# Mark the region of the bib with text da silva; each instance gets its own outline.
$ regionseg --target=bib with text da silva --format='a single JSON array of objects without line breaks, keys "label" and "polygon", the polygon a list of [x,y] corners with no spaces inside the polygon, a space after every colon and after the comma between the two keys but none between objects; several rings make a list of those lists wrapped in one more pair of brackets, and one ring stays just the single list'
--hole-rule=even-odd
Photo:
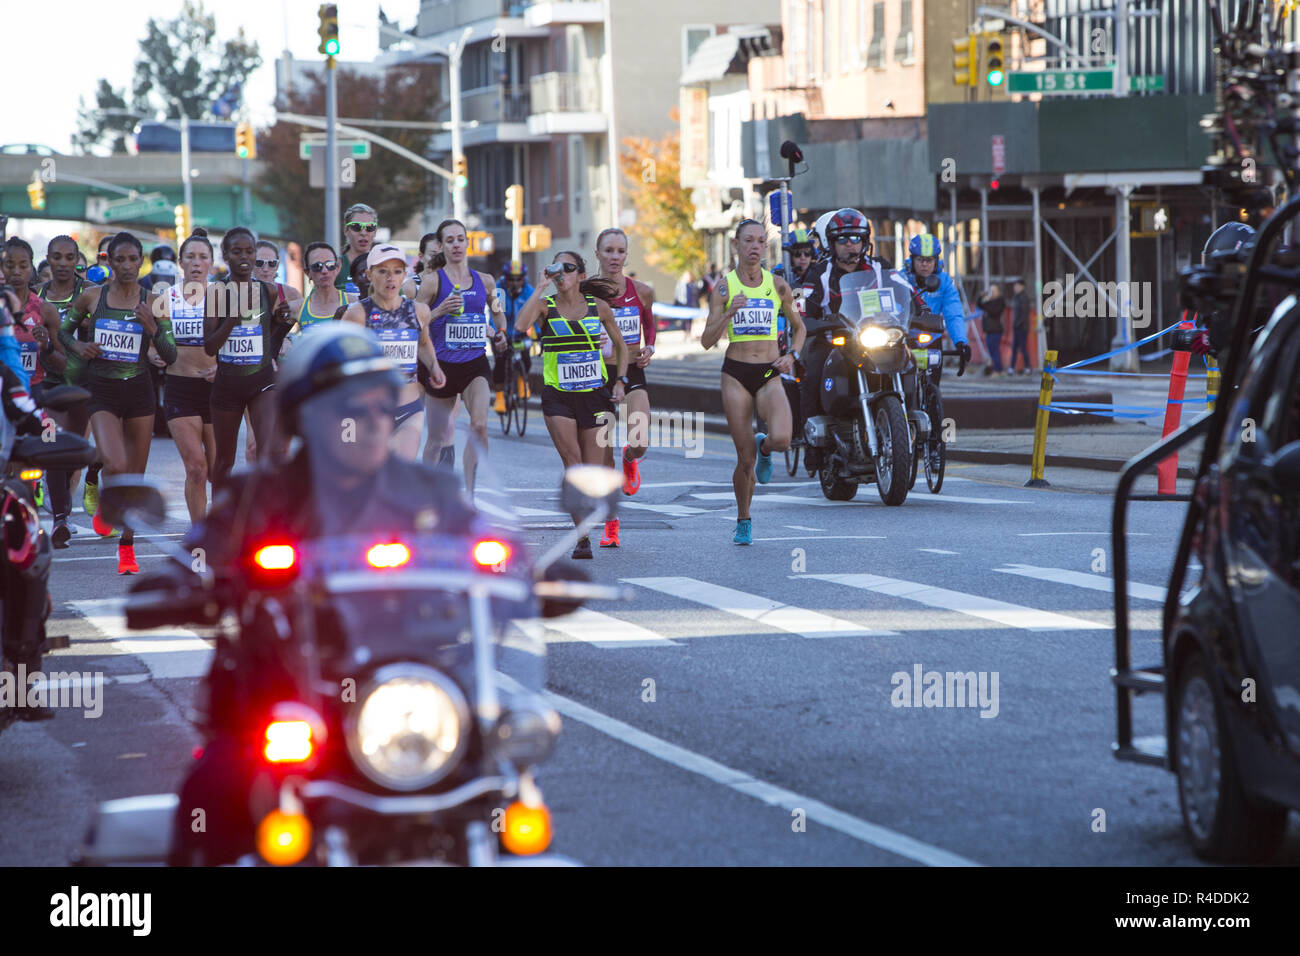
[{"label": "bib with text da silva", "polygon": [[144,336],[143,326],[138,322],[129,319],[99,318],[95,320],[94,343],[100,347],[100,359],[112,362],[137,363],[140,359]]},{"label": "bib with text da silva", "polygon": [[588,391],[601,387],[604,381],[602,373],[603,363],[599,352],[595,350],[558,353],[556,357],[556,370],[559,389],[565,391]]},{"label": "bib with text da silva", "polygon": [[753,298],[747,297],[745,306],[736,312],[731,322],[731,337],[772,337],[775,331],[777,309],[775,301],[768,298]]},{"label": "bib with text da silva", "polygon": [[263,330],[259,316],[243,320],[232,328],[229,335],[219,351],[218,357],[220,361],[235,365],[248,366],[260,365],[263,360]]}]

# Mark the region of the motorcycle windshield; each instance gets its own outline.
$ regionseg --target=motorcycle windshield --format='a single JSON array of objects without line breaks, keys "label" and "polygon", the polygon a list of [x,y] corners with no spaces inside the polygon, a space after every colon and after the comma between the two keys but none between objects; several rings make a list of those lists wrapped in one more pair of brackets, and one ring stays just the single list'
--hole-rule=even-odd
[{"label": "motorcycle windshield", "polygon": [[301,440],[297,474],[308,474],[311,493],[305,496],[295,539],[298,581],[306,585],[314,603],[323,677],[344,676],[383,662],[412,661],[430,664],[453,675],[472,699],[475,689],[475,655],[485,647],[494,655],[491,673],[502,672],[528,689],[540,692],[545,682],[545,649],[540,630],[513,623],[537,617],[530,566],[521,533],[522,524],[489,455],[479,454],[475,500],[467,495],[460,470],[435,469],[401,456],[394,441],[395,413],[390,389],[362,384],[332,389],[303,404],[297,417]]},{"label": "motorcycle windshield", "polygon": [[840,281],[841,300],[839,314],[856,326],[869,325],[907,329],[913,316],[913,289],[901,271],[880,269],[878,277],[876,269],[869,267],[841,276]]}]

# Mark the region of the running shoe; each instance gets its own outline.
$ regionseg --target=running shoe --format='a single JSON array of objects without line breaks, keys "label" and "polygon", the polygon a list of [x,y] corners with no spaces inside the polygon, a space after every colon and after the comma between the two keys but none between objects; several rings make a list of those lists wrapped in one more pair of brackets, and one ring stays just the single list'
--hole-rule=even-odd
[{"label": "running shoe", "polygon": [[627,459],[627,449],[625,445],[622,464],[624,476],[624,482],[622,488],[624,494],[630,496],[635,494],[639,489],[641,482],[639,471],[639,459]]},{"label": "running shoe", "polygon": [[761,453],[761,446],[766,437],[766,433],[757,433],[756,438],[756,448],[760,449],[755,466],[755,477],[759,483],[765,484],[770,481],[773,471],[773,465],[770,453],[766,454]]},{"label": "running shoe", "polygon": [[118,574],[134,574],[139,573],[139,566],[134,555],[133,546],[119,545],[118,552]]},{"label": "running shoe", "polygon": [[95,515],[98,510],[98,502],[99,498],[98,489],[98,484],[88,482],[84,485],[83,498],[83,506],[84,510],[87,515]]},{"label": "running shoe", "polygon": [[497,389],[494,404],[494,411],[501,416],[507,412],[504,390]]},{"label": "running shoe", "polygon": [[752,544],[752,519],[746,518],[737,521],[733,539],[734,543],[738,545],[748,545]]},{"label": "running shoe", "polygon": [[109,537],[113,535],[114,527],[101,519],[100,513],[96,510],[93,514],[92,521],[93,530],[102,537]]},{"label": "running shoe", "polygon": [[43,479],[36,482],[34,489],[34,498],[35,504],[38,510],[46,506],[45,483]]},{"label": "running shoe", "polygon": [[579,559],[593,559],[593,553],[589,537],[585,536],[579,540],[572,553],[571,558],[576,560]]},{"label": "running shoe", "polygon": [[69,540],[72,533],[65,519],[58,519],[55,523],[51,536],[53,547],[57,549],[64,549],[69,547]]},{"label": "running shoe", "polygon": [[604,522],[604,535],[600,543],[600,547],[605,548],[616,547],[620,547],[619,538],[619,519],[612,519]]}]

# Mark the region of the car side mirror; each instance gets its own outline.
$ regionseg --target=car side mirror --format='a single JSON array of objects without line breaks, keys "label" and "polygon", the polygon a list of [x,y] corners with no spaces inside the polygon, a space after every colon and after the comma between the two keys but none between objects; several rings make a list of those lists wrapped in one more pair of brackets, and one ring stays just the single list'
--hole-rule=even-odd
[{"label": "car side mirror", "polygon": [[1266,465],[1270,471],[1276,485],[1281,489],[1293,495],[1300,494],[1300,439],[1286,445],[1267,460]]}]

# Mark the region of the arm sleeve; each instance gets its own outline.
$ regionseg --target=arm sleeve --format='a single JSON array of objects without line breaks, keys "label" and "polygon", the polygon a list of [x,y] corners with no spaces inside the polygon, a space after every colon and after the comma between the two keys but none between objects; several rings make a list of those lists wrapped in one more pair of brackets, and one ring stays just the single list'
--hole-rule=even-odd
[{"label": "arm sleeve", "polygon": [[159,356],[167,365],[171,365],[177,360],[178,352],[174,337],[171,321],[168,317],[156,320],[158,328],[152,340],[155,348]]},{"label": "arm sleeve", "polygon": [[941,290],[941,310],[949,336],[954,344],[968,341],[965,330],[965,318],[962,311],[960,296],[955,283],[950,276],[945,275],[943,288]]}]

